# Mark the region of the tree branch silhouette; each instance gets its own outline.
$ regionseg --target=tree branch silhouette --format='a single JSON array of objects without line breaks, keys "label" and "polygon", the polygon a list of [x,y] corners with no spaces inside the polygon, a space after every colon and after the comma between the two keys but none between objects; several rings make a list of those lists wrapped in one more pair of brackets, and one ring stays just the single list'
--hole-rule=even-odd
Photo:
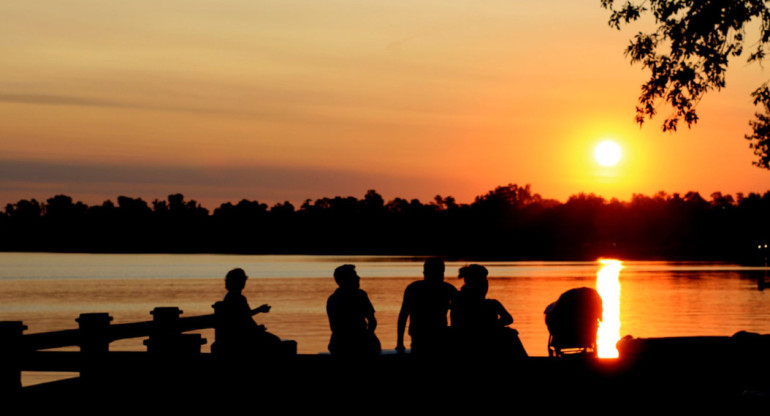
[{"label": "tree branch silhouette", "polygon": [[[766,47],[770,39],[770,9],[765,1],[757,0],[726,1],[722,0],[664,0],[628,1],[619,5],[613,0],[601,0],[601,7],[612,11],[608,24],[616,29],[647,16],[654,20],[655,30],[651,32],[639,32],[631,40],[625,52],[632,63],[639,64],[650,72],[650,79],[642,85],[635,119],[640,125],[656,115],[661,104],[668,104],[674,110],[663,120],[662,131],[676,131],[681,120],[689,127],[698,122],[697,105],[708,92],[724,88],[729,59],[743,55],[748,25],[758,20],[758,38],[746,61],[761,63],[766,54]],[[770,170],[770,94],[767,84],[762,84],[751,95],[758,110],[749,124],[753,133],[745,135],[757,158],[752,164]]]}]

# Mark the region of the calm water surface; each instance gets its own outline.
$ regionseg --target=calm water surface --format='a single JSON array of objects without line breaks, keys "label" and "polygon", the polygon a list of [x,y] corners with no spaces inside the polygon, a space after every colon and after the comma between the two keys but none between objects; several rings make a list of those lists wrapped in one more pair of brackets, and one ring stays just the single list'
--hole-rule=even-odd
[{"label": "calm water surface", "polygon": [[[394,348],[396,339],[396,320],[404,289],[409,283],[421,277],[422,259],[406,257],[274,256],[216,255],[132,255],[24,253],[0,253],[0,320],[21,320],[29,327],[26,333],[75,328],[77,315],[88,312],[109,312],[116,323],[151,320],[150,311],[157,306],[179,306],[186,316],[212,313],[211,305],[225,295],[223,277],[229,269],[242,266],[250,277],[244,292],[253,308],[265,302],[272,306],[271,313],[256,316],[269,330],[282,338],[297,340],[300,353],[325,352],[330,333],[325,312],[326,298],[337,288],[331,276],[334,268],[345,263],[355,264],[362,279],[361,286],[370,295],[378,321],[377,333],[385,348]],[[757,278],[767,273],[766,269],[719,263],[643,262],[623,261],[611,264],[596,262],[484,262],[490,272],[489,297],[499,299],[513,316],[522,341],[530,355],[547,355],[548,333],[544,323],[543,309],[569,288],[584,286],[598,288],[605,299],[605,331],[615,338],[626,335],[642,337],[706,335],[731,335],[741,330],[770,334],[770,290],[758,291]],[[112,350],[144,350],[142,339],[114,342]],[[446,280],[458,287],[457,271],[466,262],[448,262]],[[207,351],[213,339],[213,331],[203,331],[208,342],[202,349]]]}]

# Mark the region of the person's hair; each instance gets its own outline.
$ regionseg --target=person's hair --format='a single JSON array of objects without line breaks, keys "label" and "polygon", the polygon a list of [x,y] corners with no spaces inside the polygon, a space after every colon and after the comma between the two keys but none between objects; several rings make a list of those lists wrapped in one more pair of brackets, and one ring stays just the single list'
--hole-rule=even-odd
[{"label": "person's hair", "polygon": [[473,279],[477,278],[480,279],[486,279],[488,275],[488,270],[484,266],[476,264],[472,264],[463,267],[459,269],[458,277],[467,280],[468,278]]},{"label": "person's hair", "polygon": [[430,282],[438,282],[443,281],[444,277],[445,269],[445,265],[442,259],[437,257],[425,259],[423,270],[423,274],[425,281]]},{"label": "person's hair", "polygon": [[339,285],[343,285],[347,282],[343,281],[348,277],[355,273],[355,265],[349,264],[345,264],[336,268],[334,272],[334,278],[335,282]]},{"label": "person's hair", "polygon": [[445,265],[443,259],[439,257],[433,257],[425,260],[424,265],[424,271],[434,271],[439,270],[443,272],[445,269]]},{"label": "person's hair", "polygon": [[243,269],[239,268],[236,268],[231,270],[226,274],[225,279],[225,287],[229,290],[232,288],[238,287],[243,288],[248,277]]}]

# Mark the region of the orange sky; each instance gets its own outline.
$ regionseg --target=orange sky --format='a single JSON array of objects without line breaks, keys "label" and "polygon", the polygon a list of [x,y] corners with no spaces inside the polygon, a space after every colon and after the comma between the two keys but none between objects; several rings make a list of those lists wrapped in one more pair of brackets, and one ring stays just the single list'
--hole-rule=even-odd
[{"label": "orange sky", "polygon": [[[6,0],[0,3],[0,193],[1,204],[25,198],[45,199],[61,192],[93,205],[123,195],[153,200],[178,191],[212,209],[222,202],[247,198],[269,203],[339,195],[362,197],[368,189],[376,189],[388,200],[398,196],[429,201],[437,194],[450,195],[465,203],[500,184],[528,184],[544,197],[562,200],[575,193],[590,192],[626,200],[634,193],[679,192],[764,192],[770,189],[770,172],[751,166],[754,156],[743,138],[754,110],[749,93],[768,78],[759,65],[732,62],[726,90],[706,96],[699,106],[700,123],[671,135],[660,131],[662,116],[640,128],[632,121],[639,88],[648,74],[627,62],[622,52],[637,26],[619,32],[607,26],[608,12],[596,1],[414,1],[198,0],[107,2],[95,0]],[[619,166],[601,169],[592,158],[593,145],[608,137],[617,140],[626,152]]]}]

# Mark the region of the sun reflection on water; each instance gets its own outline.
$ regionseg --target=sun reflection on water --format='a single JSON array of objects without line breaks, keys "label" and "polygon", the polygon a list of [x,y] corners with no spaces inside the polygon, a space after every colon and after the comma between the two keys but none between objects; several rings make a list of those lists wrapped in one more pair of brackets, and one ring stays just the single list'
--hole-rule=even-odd
[{"label": "sun reflection on water", "polygon": [[597,353],[600,358],[617,358],[619,354],[616,345],[620,337],[620,287],[619,276],[622,265],[621,261],[608,259],[599,259],[601,267],[597,273],[597,277],[596,286],[603,303],[603,312],[602,321],[598,329],[597,338]]}]

